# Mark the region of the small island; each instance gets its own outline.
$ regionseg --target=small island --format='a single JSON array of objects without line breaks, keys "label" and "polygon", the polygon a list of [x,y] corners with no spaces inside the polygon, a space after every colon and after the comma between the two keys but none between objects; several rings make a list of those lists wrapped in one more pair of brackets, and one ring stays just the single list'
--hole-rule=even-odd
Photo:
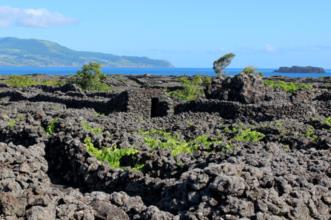
[{"label": "small island", "polygon": [[291,67],[281,67],[277,70],[273,71],[279,73],[326,73],[325,69],[324,69],[320,67],[304,66],[306,67],[298,66],[293,66]]}]

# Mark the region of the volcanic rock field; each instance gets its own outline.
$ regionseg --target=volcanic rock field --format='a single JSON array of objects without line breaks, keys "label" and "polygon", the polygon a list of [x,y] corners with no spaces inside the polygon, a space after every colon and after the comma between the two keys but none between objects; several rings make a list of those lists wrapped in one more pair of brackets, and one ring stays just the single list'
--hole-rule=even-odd
[{"label": "volcanic rock field", "polygon": [[[243,74],[230,78],[213,79],[203,88],[204,96],[195,101],[181,101],[169,96],[169,91],[181,89],[182,85],[176,77],[138,76],[109,76],[107,83],[112,86],[112,93],[94,93],[84,92],[75,85],[68,85],[56,87],[40,86],[21,88],[13,88],[0,83],[0,219],[10,220],[19,219],[39,220],[66,219],[112,219],[116,220],[137,219],[161,220],[182,219],[200,220],[209,219],[253,219],[259,220],[298,219],[302,220],[315,219],[327,220],[331,218],[331,78],[305,79],[274,78],[264,79],[256,75]],[[266,85],[265,80],[310,84],[311,88],[288,91]],[[111,155],[105,160],[107,154]]]}]

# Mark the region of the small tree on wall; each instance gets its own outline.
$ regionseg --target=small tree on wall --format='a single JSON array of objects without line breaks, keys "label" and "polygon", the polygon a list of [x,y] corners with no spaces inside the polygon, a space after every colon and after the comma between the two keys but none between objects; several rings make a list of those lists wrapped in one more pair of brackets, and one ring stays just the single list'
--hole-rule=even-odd
[{"label": "small tree on wall", "polygon": [[73,78],[73,82],[79,86],[84,90],[91,91],[108,91],[110,90],[110,86],[103,82],[106,78],[105,74],[101,72],[101,65],[97,63],[90,63],[84,65],[81,70],[79,70]]}]

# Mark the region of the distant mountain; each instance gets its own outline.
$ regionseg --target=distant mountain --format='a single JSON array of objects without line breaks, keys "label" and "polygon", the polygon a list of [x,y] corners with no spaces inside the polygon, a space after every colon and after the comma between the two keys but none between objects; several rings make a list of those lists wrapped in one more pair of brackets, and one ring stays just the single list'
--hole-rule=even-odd
[{"label": "distant mountain", "polygon": [[22,66],[45,67],[49,67],[53,66],[58,67],[72,67],[81,66],[89,62],[97,62],[102,64],[107,67],[114,67],[155,68],[173,67],[168,61],[160,60],[156,60],[145,57],[122,56],[118,56],[110,54],[93,52],[77,51],[70,49],[53,42],[44,40],[9,38],[0,38],[0,66]]}]

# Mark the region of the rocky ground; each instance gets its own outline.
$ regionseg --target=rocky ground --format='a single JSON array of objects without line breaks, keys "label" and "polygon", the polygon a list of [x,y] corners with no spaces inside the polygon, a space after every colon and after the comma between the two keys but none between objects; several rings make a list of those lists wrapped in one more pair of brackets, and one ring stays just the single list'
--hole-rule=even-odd
[{"label": "rocky ground", "polygon": [[[277,112],[268,112],[268,117],[249,118],[251,114],[241,117],[221,117],[218,112],[193,112],[189,111],[163,117],[146,117],[130,112],[101,113],[91,106],[76,108],[60,103],[18,98],[50,93],[67,99],[104,101],[112,97],[104,94],[86,94],[74,87],[62,87],[57,91],[41,87],[20,89],[0,86],[0,219],[160,219],[320,219],[330,220],[331,216],[331,102],[330,79],[301,79],[313,85],[312,90],[292,93],[267,88],[259,83],[259,79],[242,76],[234,79],[214,80],[206,90],[206,97],[198,101],[223,100],[246,106],[253,105],[258,107],[268,101],[272,105],[283,103],[287,106],[303,105],[307,114],[287,115],[280,116]],[[181,84],[173,77],[135,77],[119,76],[108,80],[118,92],[133,87],[173,88],[180,88]],[[99,160],[87,150],[87,137],[97,150],[106,147],[119,149],[134,148],[137,153],[121,157],[119,166],[113,167]],[[181,149],[154,147],[160,143],[180,145]],[[153,134],[154,146],[148,134]]]}]

